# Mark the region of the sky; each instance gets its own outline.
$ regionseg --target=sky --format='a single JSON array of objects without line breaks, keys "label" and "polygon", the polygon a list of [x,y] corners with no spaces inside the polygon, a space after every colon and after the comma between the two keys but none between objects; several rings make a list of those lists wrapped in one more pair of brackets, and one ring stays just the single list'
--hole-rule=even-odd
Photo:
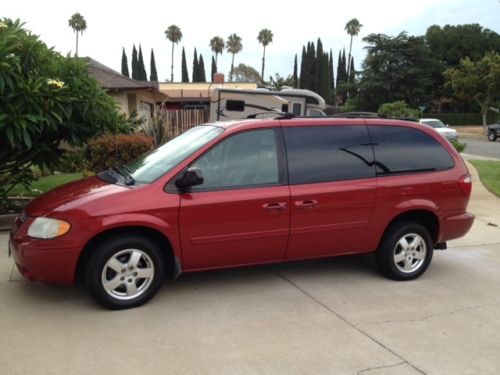
[{"label": "sky", "polygon": [[[121,70],[122,47],[126,49],[130,65],[133,45],[141,45],[148,74],[151,49],[154,51],[159,81],[170,79],[171,45],[163,32],[172,24],[179,26],[183,34],[181,42],[175,47],[174,64],[174,81],[181,81],[181,50],[185,48],[189,74],[191,78],[194,48],[203,55],[206,73],[210,73],[212,53],[209,46],[210,39],[214,36],[221,36],[225,41],[231,33],[237,33],[242,39],[243,49],[235,58],[235,64],[244,63],[261,71],[262,47],[257,40],[258,31],[265,28],[270,29],[274,35],[273,41],[266,49],[266,78],[277,73],[284,77],[292,73],[294,56],[298,53],[299,63],[303,44],[321,38],[325,50],[333,50],[335,67],[338,51],[345,48],[348,54],[349,38],[344,29],[346,23],[353,18],[357,18],[363,26],[358,37],[354,39],[352,52],[358,69],[365,56],[363,37],[373,33],[396,35],[403,31],[413,35],[423,35],[430,25],[477,23],[500,34],[500,0],[420,0],[416,1],[388,0],[371,1],[367,0],[329,1],[270,1],[254,0],[250,2],[222,0],[203,1],[111,0],[0,0],[0,17],[19,19],[26,23],[25,27],[37,35],[49,46],[65,55],[75,51],[75,36],[67,21],[76,12],[82,13],[87,22],[87,29],[79,39],[79,56],[89,56],[117,71]],[[225,51],[219,58],[219,70],[228,76],[232,56]]]}]

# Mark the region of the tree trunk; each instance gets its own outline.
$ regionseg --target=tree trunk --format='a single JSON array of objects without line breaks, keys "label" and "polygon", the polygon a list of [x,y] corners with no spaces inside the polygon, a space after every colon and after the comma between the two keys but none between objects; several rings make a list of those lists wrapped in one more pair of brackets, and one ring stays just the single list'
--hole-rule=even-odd
[{"label": "tree trunk", "polygon": [[349,55],[347,63],[347,79],[348,81],[350,76],[351,58],[352,46],[353,36],[351,35],[349,51]]},{"label": "tree trunk", "polygon": [[77,30],[76,32],[76,46],[75,57],[79,56],[78,55],[78,36],[79,32]]},{"label": "tree trunk", "polygon": [[233,80],[234,68],[234,58],[235,54],[233,52],[232,57],[231,69],[230,74],[230,82],[234,81]]},{"label": "tree trunk", "polygon": [[171,64],[171,81],[173,84],[174,78],[173,70],[174,64],[174,42],[172,42],[172,48],[171,57],[172,55]]},{"label": "tree trunk", "polygon": [[487,115],[488,107],[487,105],[483,105],[481,106],[482,114],[483,130],[483,134],[486,135],[487,131]]},{"label": "tree trunk", "polygon": [[263,51],[262,66],[261,75],[261,79],[264,84],[265,81],[264,76],[265,60],[265,54],[266,48],[264,45]]}]

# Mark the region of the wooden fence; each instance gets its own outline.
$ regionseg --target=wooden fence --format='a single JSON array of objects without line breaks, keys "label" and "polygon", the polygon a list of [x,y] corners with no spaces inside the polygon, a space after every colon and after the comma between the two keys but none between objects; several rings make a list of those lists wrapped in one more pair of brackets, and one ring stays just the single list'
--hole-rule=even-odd
[{"label": "wooden fence", "polygon": [[157,112],[155,117],[147,121],[141,122],[137,130],[147,136],[153,138],[156,145],[162,144],[182,133],[197,125],[208,122],[209,116],[209,111],[204,109],[182,110],[168,110],[162,109]]},{"label": "wooden fence", "polygon": [[161,115],[164,119],[163,123],[166,138],[171,139],[197,125],[208,122],[209,116],[209,111],[204,109],[195,109],[191,110],[161,110]]}]

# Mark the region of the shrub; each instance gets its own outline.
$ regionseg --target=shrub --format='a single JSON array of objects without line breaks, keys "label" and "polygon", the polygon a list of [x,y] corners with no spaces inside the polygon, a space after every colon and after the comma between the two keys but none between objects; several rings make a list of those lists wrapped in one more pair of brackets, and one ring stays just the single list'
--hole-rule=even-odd
[{"label": "shrub", "polygon": [[451,141],[452,144],[459,153],[463,152],[465,149],[467,145],[466,143],[462,143],[457,140],[455,141]]},{"label": "shrub", "polygon": [[61,172],[66,173],[70,173],[83,172],[87,169],[87,164],[84,151],[79,149],[80,150],[65,151],[60,161],[60,163],[57,169]]},{"label": "shrub", "polygon": [[86,152],[90,170],[97,172],[129,162],[136,158],[142,154],[153,149],[153,139],[139,134],[119,134],[117,135],[106,135],[90,141]]},{"label": "shrub", "polygon": [[378,111],[379,114],[384,117],[399,118],[419,119],[419,109],[413,109],[408,106],[406,102],[401,100],[402,101],[397,101],[390,103],[386,103],[381,105]]},{"label": "shrub", "polygon": [[[423,117],[430,118],[435,118],[440,119],[443,123],[448,124],[451,126],[457,126],[476,125],[480,126],[482,123],[482,118],[481,114],[477,113],[425,113]],[[500,117],[496,114],[491,112],[488,113],[487,122],[488,124],[493,123],[500,121]]]},{"label": "shrub", "polygon": [[88,139],[107,132],[130,131],[129,126],[124,117],[118,113],[115,103],[89,74],[86,61],[78,58],[64,57],[46,46],[37,36],[26,30],[21,22],[0,17],[0,200],[5,199],[11,189],[19,182],[27,186],[35,179],[31,168],[35,164],[42,169],[55,170],[63,153],[59,146],[63,141],[71,146],[83,146]]}]

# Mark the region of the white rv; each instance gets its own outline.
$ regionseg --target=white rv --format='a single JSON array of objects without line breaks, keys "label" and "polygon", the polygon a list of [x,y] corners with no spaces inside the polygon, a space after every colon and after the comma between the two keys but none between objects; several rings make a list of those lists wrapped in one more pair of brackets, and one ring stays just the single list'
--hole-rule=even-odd
[{"label": "white rv", "polygon": [[325,102],[321,96],[311,91],[302,89],[284,89],[280,91],[272,91],[265,89],[246,90],[238,89],[227,89],[219,88],[214,90],[211,97],[210,110],[210,121],[226,121],[256,117],[267,117],[274,116],[278,113],[292,114],[296,116],[324,116]]}]

